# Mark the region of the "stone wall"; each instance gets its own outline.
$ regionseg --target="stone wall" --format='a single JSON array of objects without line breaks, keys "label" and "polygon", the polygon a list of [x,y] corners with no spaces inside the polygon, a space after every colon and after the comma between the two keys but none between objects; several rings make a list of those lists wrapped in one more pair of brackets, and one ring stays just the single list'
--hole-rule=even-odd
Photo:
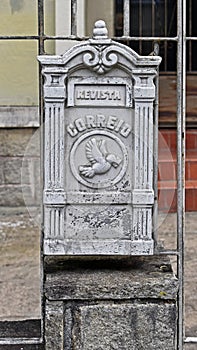
[{"label": "stone wall", "polygon": [[37,128],[2,128],[0,131],[0,206],[2,211],[5,207],[14,208],[24,208],[27,206],[38,206],[40,203],[40,161],[39,157],[40,151],[39,133]]}]

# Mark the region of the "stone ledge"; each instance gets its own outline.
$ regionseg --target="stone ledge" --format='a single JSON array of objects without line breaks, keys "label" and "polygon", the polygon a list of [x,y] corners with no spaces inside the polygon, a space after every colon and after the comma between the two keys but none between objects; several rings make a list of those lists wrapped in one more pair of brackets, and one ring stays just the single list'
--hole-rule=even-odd
[{"label": "stone ledge", "polygon": [[45,258],[46,279],[44,289],[46,298],[50,300],[84,300],[88,299],[97,300],[111,300],[142,299],[159,299],[175,301],[177,297],[178,287],[178,280],[173,274],[169,263],[169,259],[165,257],[152,256],[154,257],[146,257],[126,258],[118,261],[114,259],[89,260],[63,260],[59,259],[59,267],[53,265],[55,260],[57,264],[58,259],[49,258]]},{"label": "stone ledge", "polygon": [[13,128],[20,127],[18,128],[25,127],[39,127],[40,123],[39,122],[39,110],[38,106],[13,106],[9,107],[3,106],[4,107],[0,107],[0,128]]}]

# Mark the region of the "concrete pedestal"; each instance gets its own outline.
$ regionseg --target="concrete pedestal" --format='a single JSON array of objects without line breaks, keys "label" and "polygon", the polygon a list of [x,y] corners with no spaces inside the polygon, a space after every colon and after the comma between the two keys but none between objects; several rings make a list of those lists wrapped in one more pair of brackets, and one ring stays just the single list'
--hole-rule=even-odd
[{"label": "concrete pedestal", "polygon": [[45,274],[46,278],[44,287],[45,305],[45,334],[46,350],[116,350],[154,350],[176,350],[176,330],[177,308],[176,303],[178,288],[178,282],[172,272],[168,258],[155,257],[140,257],[115,260],[111,259],[95,260],[69,260],[58,258],[45,257]]}]

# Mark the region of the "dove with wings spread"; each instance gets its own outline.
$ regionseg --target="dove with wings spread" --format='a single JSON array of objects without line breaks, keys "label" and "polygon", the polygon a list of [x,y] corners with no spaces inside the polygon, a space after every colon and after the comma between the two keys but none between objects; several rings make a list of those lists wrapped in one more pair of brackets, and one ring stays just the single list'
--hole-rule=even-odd
[{"label": "dove with wings spread", "polygon": [[79,173],[85,177],[90,178],[94,177],[95,175],[99,175],[104,174],[108,172],[112,166],[116,169],[120,164],[122,162],[121,158],[114,154],[110,153],[107,151],[106,140],[102,139],[96,140],[98,139],[92,138],[91,140],[86,143],[85,152],[86,150],[86,156],[90,163],[90,165],[83,165],[79,166]]}]

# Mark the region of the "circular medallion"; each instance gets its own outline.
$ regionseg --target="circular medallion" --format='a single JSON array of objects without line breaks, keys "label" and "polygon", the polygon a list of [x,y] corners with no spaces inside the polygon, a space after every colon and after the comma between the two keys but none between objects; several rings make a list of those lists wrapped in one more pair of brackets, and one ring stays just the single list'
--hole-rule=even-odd
[{"label": "circular medallion", "polygon": [[115,135],[107,131],[95,130],[82,135],[74,143],[71,149],[70,156],[70,164],[72,173],[78,182],[90,188],[97,189],[111,187],[120,181],[124,175],[126,171],[128,163],[128,156],[126,148],[122,141]]}]

